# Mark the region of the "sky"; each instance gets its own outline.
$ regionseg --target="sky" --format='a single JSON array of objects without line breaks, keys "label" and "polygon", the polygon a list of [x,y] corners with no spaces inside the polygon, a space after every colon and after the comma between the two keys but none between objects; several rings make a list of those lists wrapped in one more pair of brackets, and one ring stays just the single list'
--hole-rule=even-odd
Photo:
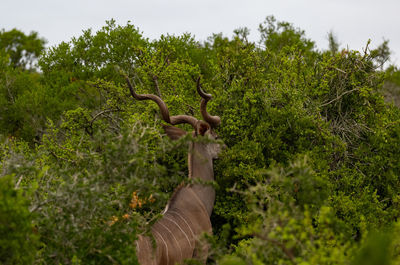
[{"label": "sky", "polygon": [[80,36],[82,31],[90,28],[95,32],[105,25],[105,21],[115,19],[117,24],[124,25],[129,21],[141,31],[146,38],[156,39],[162,34],[170,34],[179,35],[186,32],[192,33],[198,41],[203,41],[214,33],[223,33],[224,36],[231,37],[235,29],[242,27],[248,27],[251,33],[249,40],[259,41],[258,27],[268,15],[273,15],[279,21],[286,21],[305,31],[306,37],[314,41],[318,49],[322,50],[328,47],[327,35],[331,30],[340,42],[340,47],[362,51],[369,38],[372,41],[370,47],[375,48],[385,40],[389,40],[389,46],[392,52],[392,63],[400,65],[400,0],[228,0],[117,0],[0,0],[0,29],[10,30],[16,28],[27,33],[33,31],[37,32],[48,41],[47,47],[56,45],[64,41],[69,42],[71,38]]}]

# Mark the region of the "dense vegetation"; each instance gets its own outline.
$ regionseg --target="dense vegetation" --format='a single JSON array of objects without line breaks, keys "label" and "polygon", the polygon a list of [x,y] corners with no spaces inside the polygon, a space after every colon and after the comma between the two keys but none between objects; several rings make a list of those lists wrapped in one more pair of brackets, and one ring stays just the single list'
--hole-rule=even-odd
[{"label": "dense vegetation", "polygon": [[212,218],[214,236],[208,239],[212,245],[208,264],[399,264],[400,206],[400,111],[398,107],[400,76],[398,69],[393,66],[384,71],[382,65],[389,56],[387,41],[375,50],[369,49],[367,43],[364,51],[340,50],[335,38],[330,34],[330,49],[326,51],[317,50],[313,41],[307,38],[304,32],[290,24],[268,17],[259,27],[260,43],[249,42],[247,28],[236,29],[232,39],[217,33],[201,44],[188,34],[180,36],[163,36],[150,42],[134,25],[120,26],[110,20],[98,33],[87,30],[79,37],[45,50],[45,41],[35,33],[27,35],[17,30],[0,32],[0,264],[136,264],[134,242],[138,233],[145,233],[158,216],[174,188],[187,177],[186,157],[188,137],[174,143],[163,136],[158,109],[155,103],[133,101],[118,68],[130,76],[139,92],[158,94],[164,99],[173,115],[185,113],[199,117],[199,97],[195,91],[196,80],[200,75],[203,88],[215,97],[209,104],[209,112],[222,118],[222,125],[216,131],[228,147],[215,164],[217,199]]}]

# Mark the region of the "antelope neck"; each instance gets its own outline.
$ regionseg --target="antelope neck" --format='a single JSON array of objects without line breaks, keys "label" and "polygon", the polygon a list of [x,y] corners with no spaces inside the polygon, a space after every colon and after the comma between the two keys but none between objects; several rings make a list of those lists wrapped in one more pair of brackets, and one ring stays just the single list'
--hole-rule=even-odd
[{"label": "antelope neck", "polygon": [[[204,181],[214,181],[213,162],[212,158],[207,150],[207,146],[203,144],[199,143],[191,143],[190,145],[188,158],[189,178],[196,178],[200,179]],[[210,185],[198,184],[192,184],[193,190],[199,198],[203,203],[210,217],[212,211],[215,200],[215,192],[214,188]]]}]

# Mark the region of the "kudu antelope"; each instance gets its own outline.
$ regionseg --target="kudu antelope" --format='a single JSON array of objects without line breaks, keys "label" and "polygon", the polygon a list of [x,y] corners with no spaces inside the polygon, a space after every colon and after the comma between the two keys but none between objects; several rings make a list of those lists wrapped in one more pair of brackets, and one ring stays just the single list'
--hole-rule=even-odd
[{"label": "kudu antelope", "polygon": [[[213,233],[210,219],[215,199],[215,190],[211,185],[196,184],[183,185],[178,187],[174,192],[162,214],[162,218],[152,226],[151,233],[156,243],[154,248],[152,239],[148,236],[140,236],[136,242],[136,251],[139,263],[143,265],[173,265],[177,263],[181,263],[186,259],[195,258],[205,263],[208,252],[207,244],[201,244],[199,240],[203,233]],[[213,165],[213,159],[216,158],[221,149],[221,145],[213,140],[217,137],[213,129],[221,123],[220,117],[210,115],[206,109],[207,103],[213,96],[202,91],[200,84],[200,77],[197,81],[197,91],[202,98],[200,106],[201,113],[204,120],[199,120],[192,116],[184,115],[170,116],[167,106],[160,97],[150,94],[136,94],[128,78],[126,78],[132,96],[138,100],[151,100],[158,104],[163,120],[172,125],[187,123],[194,128],[193,137],[201,136],[208,137],[212,141],[192,141],[189,147],[188,162],[189,178],[208,182],[214,180]],[[176,140],[188,133],[177,127],[163,125],[165,132],[171,139]]]}]

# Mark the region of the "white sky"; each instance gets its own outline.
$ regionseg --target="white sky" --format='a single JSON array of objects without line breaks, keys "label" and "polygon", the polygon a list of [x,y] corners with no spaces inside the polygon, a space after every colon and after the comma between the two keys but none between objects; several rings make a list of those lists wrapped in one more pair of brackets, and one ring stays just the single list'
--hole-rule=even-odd
[{"label": "white sky", "polygon": [[16,28],[26,32],[35,31],[48,40],[48,46],[56,45],[62,41],[69,41],[71,37],[81,35],[82,30],[91,28],[95,31],[105,25],[105,21],[114,18],[118,24],[124,25],[129,21],[141,30],[145,36],[154,39],[163,34],[169,33],[178,35],[187,32],[194,34],[197,40],[205,40],[214,33],[222,32],[225,36],[232,37],[234,28],[247,27],[251,30],[250,40],[258,40],[258,25],[269,15],[273,15],[280,21],[287,21],[304,30],[307,37],[315,41],[319,49],[326,49],[328,44],[327,33],[332,30],[338,38],[342,48],[362,50],[369,38],[372,40],[371,49],[388,39],[392,54],[392,62],[400,64],[400,0],[241,0],[232,0],[228,1],[218,0],[71,0],[0,0],[0,29],[10,30]]}]

